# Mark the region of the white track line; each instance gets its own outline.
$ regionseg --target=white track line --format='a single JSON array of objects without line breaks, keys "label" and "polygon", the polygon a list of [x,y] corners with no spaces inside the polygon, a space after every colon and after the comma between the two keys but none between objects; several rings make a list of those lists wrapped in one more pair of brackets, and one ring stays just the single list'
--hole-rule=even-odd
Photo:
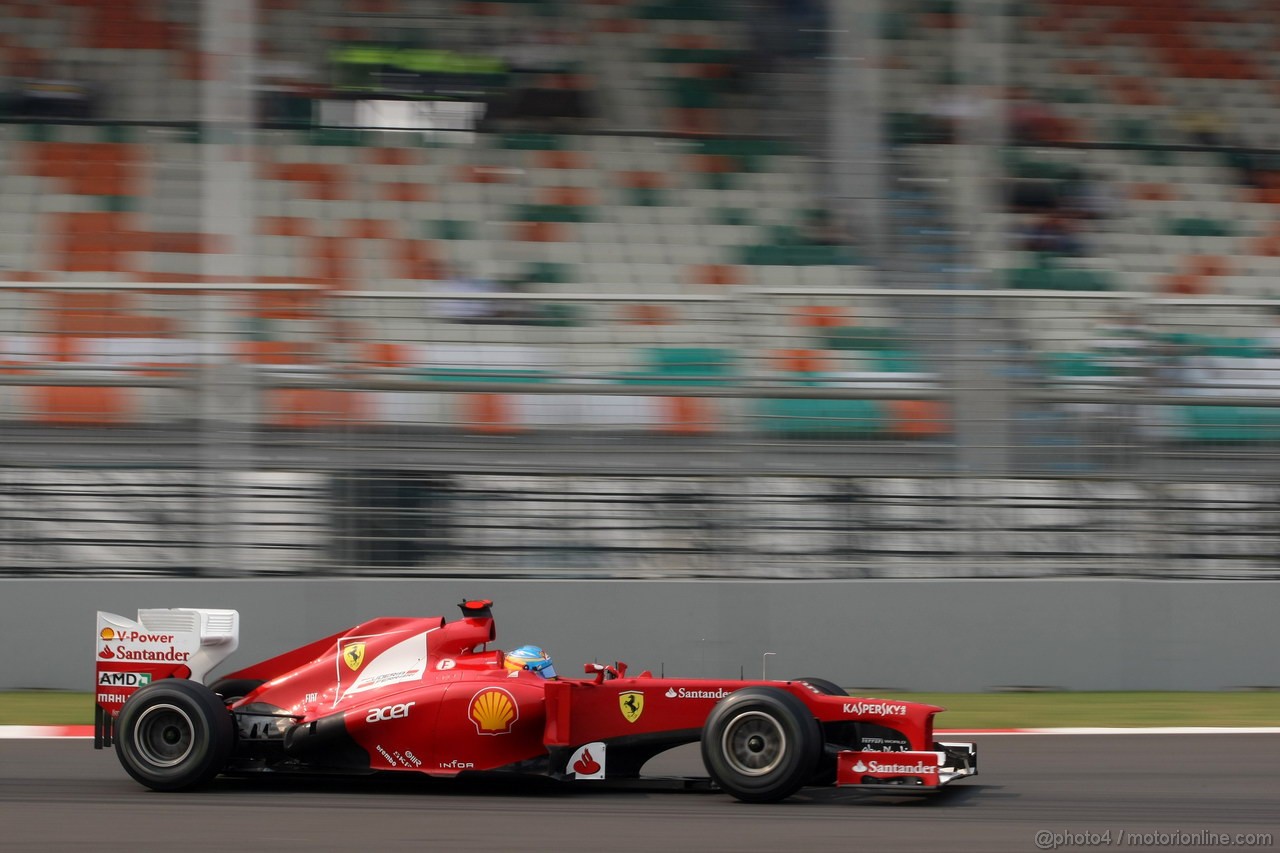
[{"label": "white track line", "polygon": [[93,737],[93,726],[89,725],[67,726],[11,726],[0,726],[0,739],[77,739]]}]

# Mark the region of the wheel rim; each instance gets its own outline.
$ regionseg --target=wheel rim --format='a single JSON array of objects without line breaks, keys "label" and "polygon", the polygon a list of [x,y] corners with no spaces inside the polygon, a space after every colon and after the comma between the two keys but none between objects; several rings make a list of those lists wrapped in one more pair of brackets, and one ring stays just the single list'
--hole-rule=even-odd
[{"label": "wheel rim", "polygon": [[721,739],[722,755],[735,772],[748,776],[763,776],[776,769],[786,755],[787,741],[785,732],[774,717],[760,711],[749,711],[735,717],[725,729]]},{"label": "wheel rim", "polygon": [[194,747],[195,727],[189,715],[183,710],[172,704],[158,704],[143,711],[135,722],[133,730],[135,744],[142,758],[153,766],[166,768],[176,766],[189,756]]}]

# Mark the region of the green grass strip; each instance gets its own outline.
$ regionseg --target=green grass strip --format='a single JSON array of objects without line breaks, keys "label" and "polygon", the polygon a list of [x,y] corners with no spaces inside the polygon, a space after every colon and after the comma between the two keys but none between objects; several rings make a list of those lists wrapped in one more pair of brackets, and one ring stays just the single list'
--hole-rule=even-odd
[{"label": "green grass strip", "polygon": [[936,719],[940,728],[1046,728],[1051,727],[1280,726],[1280,692],[1118,692],[1045,692],[968,694],[964,693],[892,693],[883,698],[899,698],[943,706],[948,709]]},{"label": "green grass strip", "polygon": [[67,725],[92,724],[94,703],[93,693],[50,691],[16,691],[0,693],[0,725]]}]

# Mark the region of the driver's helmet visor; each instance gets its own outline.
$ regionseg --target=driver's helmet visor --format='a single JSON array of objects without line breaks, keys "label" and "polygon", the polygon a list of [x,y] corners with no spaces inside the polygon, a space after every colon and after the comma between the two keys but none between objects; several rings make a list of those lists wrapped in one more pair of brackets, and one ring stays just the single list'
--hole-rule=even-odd
[{"label": "driver's helmet visor", "polygon": [[555,679],[557,676],[552,661],[549,659],[530,661],[526,666],[527,669],[547,679]]}]

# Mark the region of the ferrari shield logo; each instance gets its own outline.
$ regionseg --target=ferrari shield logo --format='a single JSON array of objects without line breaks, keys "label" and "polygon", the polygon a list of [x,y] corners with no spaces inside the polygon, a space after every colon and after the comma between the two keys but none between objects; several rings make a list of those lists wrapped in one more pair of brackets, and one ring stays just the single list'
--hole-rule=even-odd
[{"label": "ferrari shield logo", "polygon": [[639,719],[643,712],[644,706],[644,693],[636,691],[623,692],[619,696],[619,704],[621,712],[625,719],[630,723],[634,723]]},{"label": "ferrari shield logo", "polygon": [[342,652],[342,657],[348,667],[353,671],[358,670],[364,661],[366,644],[362,642],[357,642],[346,645]]}]

